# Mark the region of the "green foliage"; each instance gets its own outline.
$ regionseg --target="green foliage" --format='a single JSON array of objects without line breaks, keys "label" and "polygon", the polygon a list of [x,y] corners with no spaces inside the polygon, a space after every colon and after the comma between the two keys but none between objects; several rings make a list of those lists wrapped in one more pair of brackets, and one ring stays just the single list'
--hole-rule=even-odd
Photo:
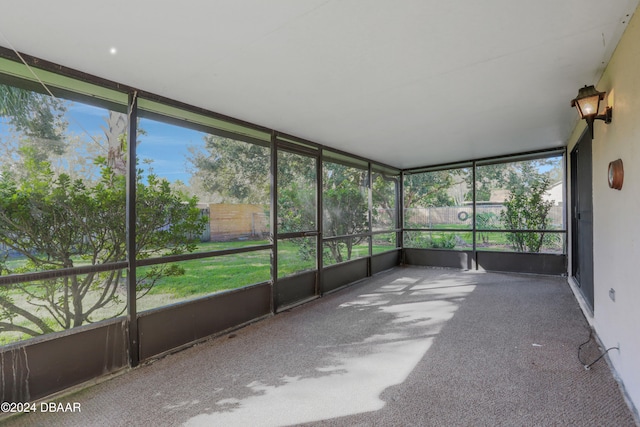
[{"label": "green foliage", "polygon": [[404,189],[405,227],[412,228],[432,227],[430,208],[440,208],[454,206],[462,206],[468,199],[467,189],[469,185],[466,180],[470,174],[468,168],[460,168],[416,173],[405,176]]},{"label": "green foliage", "polygon": [[458,237],[456,233],[443,232],[441,233],[405,233],[405,246],[412,248],[439,249],[452,249],[456,247]]},{"label": "green foliage", "polygon": [[[193,166],[194,177],[191,184],[196,184],[225,202],[268,204],[270,150],[260,145],[209,135],[205,137],[206,148],[202,152],[192,149],[189,160]],[[338,236],[362,233],[368,231],[368,180],[366,171],[325,161],[323,169],[324,176],[323,201],[325,209],[322,217],[325,236]],[[316,170],[314,159],[280,150],[278,154],[278,232],[292,233],[317,229]],[[395,228],[396,183],[381,179],[374,186],[374,206],[382,206],[382,211],[373,213],[380,216],[379,221],[390,224],[390,228]],[[330,248],[330,256],[340,261],[350,259],[353,246],[359,244],[362,238],[351,238],[343,240],[328,242],[326,246]],[[313,239],[295,239],[301,259],[307,260],[316,257],[316,246]]]},{"label": "green foliage", "polygon": [[372,204],[373,207],[372,214],[373,229],[387,230],[397,228],[398,224],[397,213],[397,204],[399,185],[399,176],[387,176],[381,173],[373,173]]},{"label": "green foliage", "polygon": [[[292,233],[317,230],[317,207],[316,186],[316,164],[314,159],[286,152],[279,152],[278,157],[278,184],[277,200],[278,206],[278,233]],[[316,238],[297,238],[289,241],[298,247],[298,258],[308,263],[316,259]]]},{"label": "green foliage", "polygon": [[432,239],[431,243],[433,248],[453,249],[456,245],[456,234],[450,233],[444,233],[440,238]]},{"label": "green foliage", "polygon": [[[527,182],[539,175],[546,175],[552,183],[557,182],[562,180],[564,174],[562,161],[562,157],[546,158],[495,164],[481,165],[476,168],[476,200],[481,201],[489,201],[493,191],[519,185],[517,181]],[[466,179],[469,189],[473,188],[472,186],[472,177],[470,173]],[[544,169],[544,173],[539,172]]]},{"label": "green foliage", "polygon": [[[347,236],[367,232],[369,227],[368,212],[368,171],[335,163],[325,162],[323,166],[323,230],[325,236]],[[338,240],[325,240],[325,247],[328,247],[333,260],[338,263],[351,259],[353,247],[363,241],[363,237],[348,237]]]},{"label": "green foliage", "polygon": [[298,255],[299,259],[306,262],[310,262],[315,261],[317,252],[315,239],[303,238],[299,238],[297,239],[292,239],[291,243],[298,247]]},{"label": "green foliage", "polygon": [[[489,201],[490,199],[492,190],[503,187],[511,163],[499,163],[497,164],[477,166],[475,175],[476,181],[476,200],[481,201]],[[468,188],[472,189],[473,181],[472,183],[473,177],[470,173],[467,178]]]},{"label": "green foliage", "polygon": [[287,186],[280,187],[278,194],[278,217],[279,233],[285,233],[315,230],[316,226],[317,207],[315,185],[311,186],[307,183],[302,182],[298,180],[291,180]]},{"label": "green foliage", "polygon": [[216,195],[223,203],[242,203],[269,204],[269,186],[270,150],[263,146],[208,134],[205,138],[205,151],[200,151],[190,148],[191,155],[188,159],[193,166],[192,185],[201,186],[206,192]]},{"label": "green foliage", "polygon": [[[31,158],[25,162],[25,178],[17,180],[9,173],[3,173],[0,179],[0,243],[23,256],[28,261],[14,273],[66,269],[81,265],[105,264],[126,259],[126,242],[125,177],[117,173],[100,158],[101,180],[94,186],[88,186],[80,179],[73,180],[66,174],[54,175],[49,163]],[[32,336],[51,332],[55,327],[45,322],[45,318],[53,319],[56,329],[66,329],[94,321],[94,316],[99,309],[121,304],[120,288],[125,284],[122,270],[56,278],[21,284],[3,288],[0,294],[0,331],[18,331]],[[140,259],[156,256],[189,252],[195,249],[189,236],[198,235],[205,226],[194,198],[186,200],[171,192],[168,181],[150,175],[144,184],[140,172],[137,178],[137,226],[136,255]],[[140,296],[149,291],[160,278],[183,273],[176,265],[162,264],[149,269],[138,278],[137,285]],[[27,310],[15,303],[9,295],[11,288],[19,290],[36,310]],[[32,326],[19,325],[14,321],[18,315],[28,320]]]},{"label": "green foliage", "polygon": [[[486,230],[499,229],[499,223],[500,217],[496,213],[490,212],[481,212],[476,214],[476,228],[479,230]],[[477,232],[478,236],[483,244],[488,244],[490,237],[490,232]]]},{"label": "green foliage", "polygon": [[7,117],[10,125],[27,137],[22,144],[30,146],[36,159],[42,161],[47,159],[50,153],[57,154],[62,154],[65,150],[64,132],[67,126],[64,116],[66,109],[63,102],[49,96],[10,86],[0,84],[0,117]]},{"label": "green foliage", "polygon": [[[517,230],[547,230],[550,224],[548,215],[553,202],[544,200],[543,196],[550,186],[550,181],[548,176],[539,173],[532,165],[525,163],[519,174],[511,172],[509,177],[508,188],[510,192],[508,199],[504,202],[505,210],[501,212],[501,217],[506,229]],[[536,233],[526,232],[510,232],[507,237],[515,250],[522,252],[539,252],[544,242],[545,232]]]},{"label": "green foliage", "polygon": [[444,206],[451,206],[455,204],[453,199],[447,192],[455,183],[453,170],[442,170],[436,171],[406,175],[404,181],[404,203],[406,208],[417,207]]},{"label": "green foliage", "polygon": [[[141,306],[146,300],[155,295],[162,296],[170,296],[171,300],[186,298],[237,288],[248,285],[270,280],[270,259],[268,251],[253,252],[236,254],[215,258],[187,260],[179,263],[180,267],[185,271],[185,275],[165,277],[158,281],[145,300],[140,301]],[[210,242],[198,244],[200,250],[215,250],[242,247],[236,242]],[[136,271],[140,274],[146,274],[147,267],[141,267]],[[281,245],[278,250],[287,250],[287,245]],[[290,250],[295,251],[296,247]]]}]

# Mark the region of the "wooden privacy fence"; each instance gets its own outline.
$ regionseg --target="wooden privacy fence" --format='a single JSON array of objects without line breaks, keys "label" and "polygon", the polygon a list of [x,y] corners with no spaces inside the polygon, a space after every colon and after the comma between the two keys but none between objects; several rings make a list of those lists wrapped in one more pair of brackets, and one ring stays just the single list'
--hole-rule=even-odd
[{"label": "wooden privacy fence", "polygon": [[223,241],[247,238],[255,239],[264,238],[268,235],[269,228],[268,213],[268,207],[264,205],[246,204],[209,204],[209,224],[211,241]]},{"label": "wooden privacy fence", "polygon": [[[407,208],[405,211],[405,223],[414,226],[419,226],[430,227],[434,225],[453,225],[464,224],[471,227],[473,208],[472,206],[447,206],[445,207]],[[490,214],[491,218],[488,225],[498,225],[500,222],[500,213],[506,208],[501,204],[496,204],[492,205],[478,205],[476,209],[476,214]],[[564,213],[563,206],[552,206],[549,212],[549,216],[551,227],[560,228],[564,228]]]}]

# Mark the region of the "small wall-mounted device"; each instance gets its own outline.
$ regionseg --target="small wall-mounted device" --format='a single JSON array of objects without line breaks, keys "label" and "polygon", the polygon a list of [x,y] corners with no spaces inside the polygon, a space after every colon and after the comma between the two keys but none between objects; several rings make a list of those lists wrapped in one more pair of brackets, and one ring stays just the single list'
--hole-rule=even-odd
[{"label": "small wall-mounted device", "polygon": [[615,291],[612,287],[609,291],[609,296],[611,300],[615,302]]},{"label": "small wall-mounted device", "polygon": [[623,184],[624,178],[624,174],[623,163],[621,159],[617,159],[617,160],[610,162],[608,168],[608,181],[609,187],[614,189],[621,190]]}]

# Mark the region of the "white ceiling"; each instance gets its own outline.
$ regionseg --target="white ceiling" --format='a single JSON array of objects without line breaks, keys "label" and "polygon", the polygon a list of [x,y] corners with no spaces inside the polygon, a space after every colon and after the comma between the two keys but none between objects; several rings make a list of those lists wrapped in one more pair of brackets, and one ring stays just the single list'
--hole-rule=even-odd
[{"label": "white ceiling", "polygon": [[80,0],[35,1],[3,0],[0,10],[0,45],[75,69],[402,168],[435,164],[563,146],[578,119],[569,102],[584,84],[596,84],[639,0],[446,0],[195,0],[178,2],[165,0],[114,0],[99,2]]}]

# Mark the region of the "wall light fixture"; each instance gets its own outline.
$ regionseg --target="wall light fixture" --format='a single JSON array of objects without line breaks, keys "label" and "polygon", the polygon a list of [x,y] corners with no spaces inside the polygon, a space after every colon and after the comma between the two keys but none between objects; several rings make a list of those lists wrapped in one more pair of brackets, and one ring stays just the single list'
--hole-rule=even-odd
[{"label": "wall light fixture", "polygon": [[607,106],[603,114],[598,114],[599,112],[600,101],[604,99],[606,92],[598,92],[593,85],[589,86],[585,86],[580,89],[577,97],[571,101],[571,106],[577,109],[581,119],[586,119],[592,140],[594,135],[593,128],[593,124],[596,119],[602,120],[607,124],[611,123],[612,117],[612,107]]}]

